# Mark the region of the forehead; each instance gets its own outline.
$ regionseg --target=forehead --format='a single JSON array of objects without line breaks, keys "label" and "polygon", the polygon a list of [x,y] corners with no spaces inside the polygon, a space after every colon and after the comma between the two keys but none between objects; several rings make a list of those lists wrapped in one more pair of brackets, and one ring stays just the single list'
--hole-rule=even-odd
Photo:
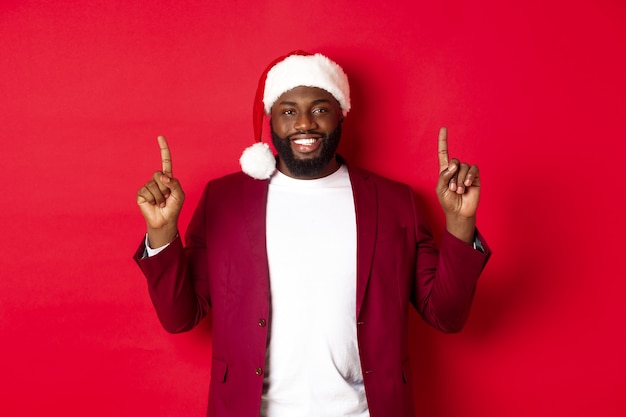
[{"label": "forehead", "polygon": [[287,104],[307,105],[305,104],[317,103],[321,101],[327,102],[332,105],[339,107],[339,104],[334,96],[327,91],[323,89],[315,87],[299,86],[285,92],[276,100],[275,105]]}]

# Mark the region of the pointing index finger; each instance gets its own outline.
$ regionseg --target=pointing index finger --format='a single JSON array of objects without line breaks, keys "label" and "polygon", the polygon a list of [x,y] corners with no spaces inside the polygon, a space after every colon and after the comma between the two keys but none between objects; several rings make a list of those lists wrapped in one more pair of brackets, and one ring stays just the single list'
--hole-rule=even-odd
[{"label": "pointing index finger", "polygon": [[161,158],[162,166],[162,170],[163,174],[169,177],[172,177],[172,163],[171,156],[168,144],[164,136],[159,135],[157,139],[160,149]]},{"label": "pointing index finger", "polygon": [[440,173],[447,169],[449,164],[448,154],[447,135],[447,127],[441,127],[439,132],[438,139],[438,153],[439,165]]}]

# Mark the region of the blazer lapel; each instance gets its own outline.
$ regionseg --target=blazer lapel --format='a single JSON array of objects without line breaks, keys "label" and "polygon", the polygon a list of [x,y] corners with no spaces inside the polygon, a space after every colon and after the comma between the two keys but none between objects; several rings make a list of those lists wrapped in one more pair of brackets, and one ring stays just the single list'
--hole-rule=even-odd
[{"label": "blazer lapel", "polygon": [[356,308],[356,317],[358,319],[365,295],[373,261],[376,238],[378,207],[377,191],[374,181],[370,181],[370,174],[361,170],[348,167],[352,186],[355,205],[357,232],[357,275]]},{"label": "blazer lapel", "polygon": [[[357,168],[348,167],[355,206],[357,230],[357,278],[356,301],[356,317],[358,318],[366,292],[372,265],[376,239],[378,208],[377,190],[374,182],[370,178],[370,174]],[[269,291],[267,253],[265,236],[266,232],[266,218],[267,196],[269,181],[247,179],[242,182],[242,195],[241,202],[244,207],[245,219],[251,258],[251,265],[255,265],[254,275],[262,280],[256,282],[268,292]]]},{"label": "blazer lapel", "polygon": [[244,213],[245,229],[247,233],[247,238],[250,251],[250,264],[254,269],[254,276],[259,279],[254,281],[259,285],[258,290],[262,289],[269,295],[268,280],[269,272],[267,259],[266,238],[266,218],[267,196],[269,181],[265,180],[258,180],[246,177],[242,183],[241,192],[242,190],[241,203],[244,207]]}]

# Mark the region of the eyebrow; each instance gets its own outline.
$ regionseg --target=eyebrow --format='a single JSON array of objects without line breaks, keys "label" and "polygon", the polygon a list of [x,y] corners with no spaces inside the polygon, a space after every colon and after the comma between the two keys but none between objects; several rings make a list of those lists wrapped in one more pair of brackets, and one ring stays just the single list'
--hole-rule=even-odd
[{"label": "eyebrow", "polygon": [[[316,105],[324,103],[330,103],[330,100],[326,99],[316,99],[318,100],[314,100],[309,104],[314,105]],[[280,105],[295,106],[298,104],[296,102],[290,101],[282,101],[278,104]]]}]

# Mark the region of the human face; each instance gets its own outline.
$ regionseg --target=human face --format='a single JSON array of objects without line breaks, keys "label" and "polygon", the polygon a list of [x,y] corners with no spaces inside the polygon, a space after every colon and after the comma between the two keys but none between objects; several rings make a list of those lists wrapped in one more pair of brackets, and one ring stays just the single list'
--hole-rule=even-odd
[{"label": "human face", "polygon": [[327,176],[340,167],[335,157],[341,131],[342,111],[337,101],[331,94],[324,90],[312,87],[297,87],[286,92],[277,99],[272,108],[271,115],[272,139],[279,156],[278,169],[285,174],[292,177],[302,179],[313,179]]}]

